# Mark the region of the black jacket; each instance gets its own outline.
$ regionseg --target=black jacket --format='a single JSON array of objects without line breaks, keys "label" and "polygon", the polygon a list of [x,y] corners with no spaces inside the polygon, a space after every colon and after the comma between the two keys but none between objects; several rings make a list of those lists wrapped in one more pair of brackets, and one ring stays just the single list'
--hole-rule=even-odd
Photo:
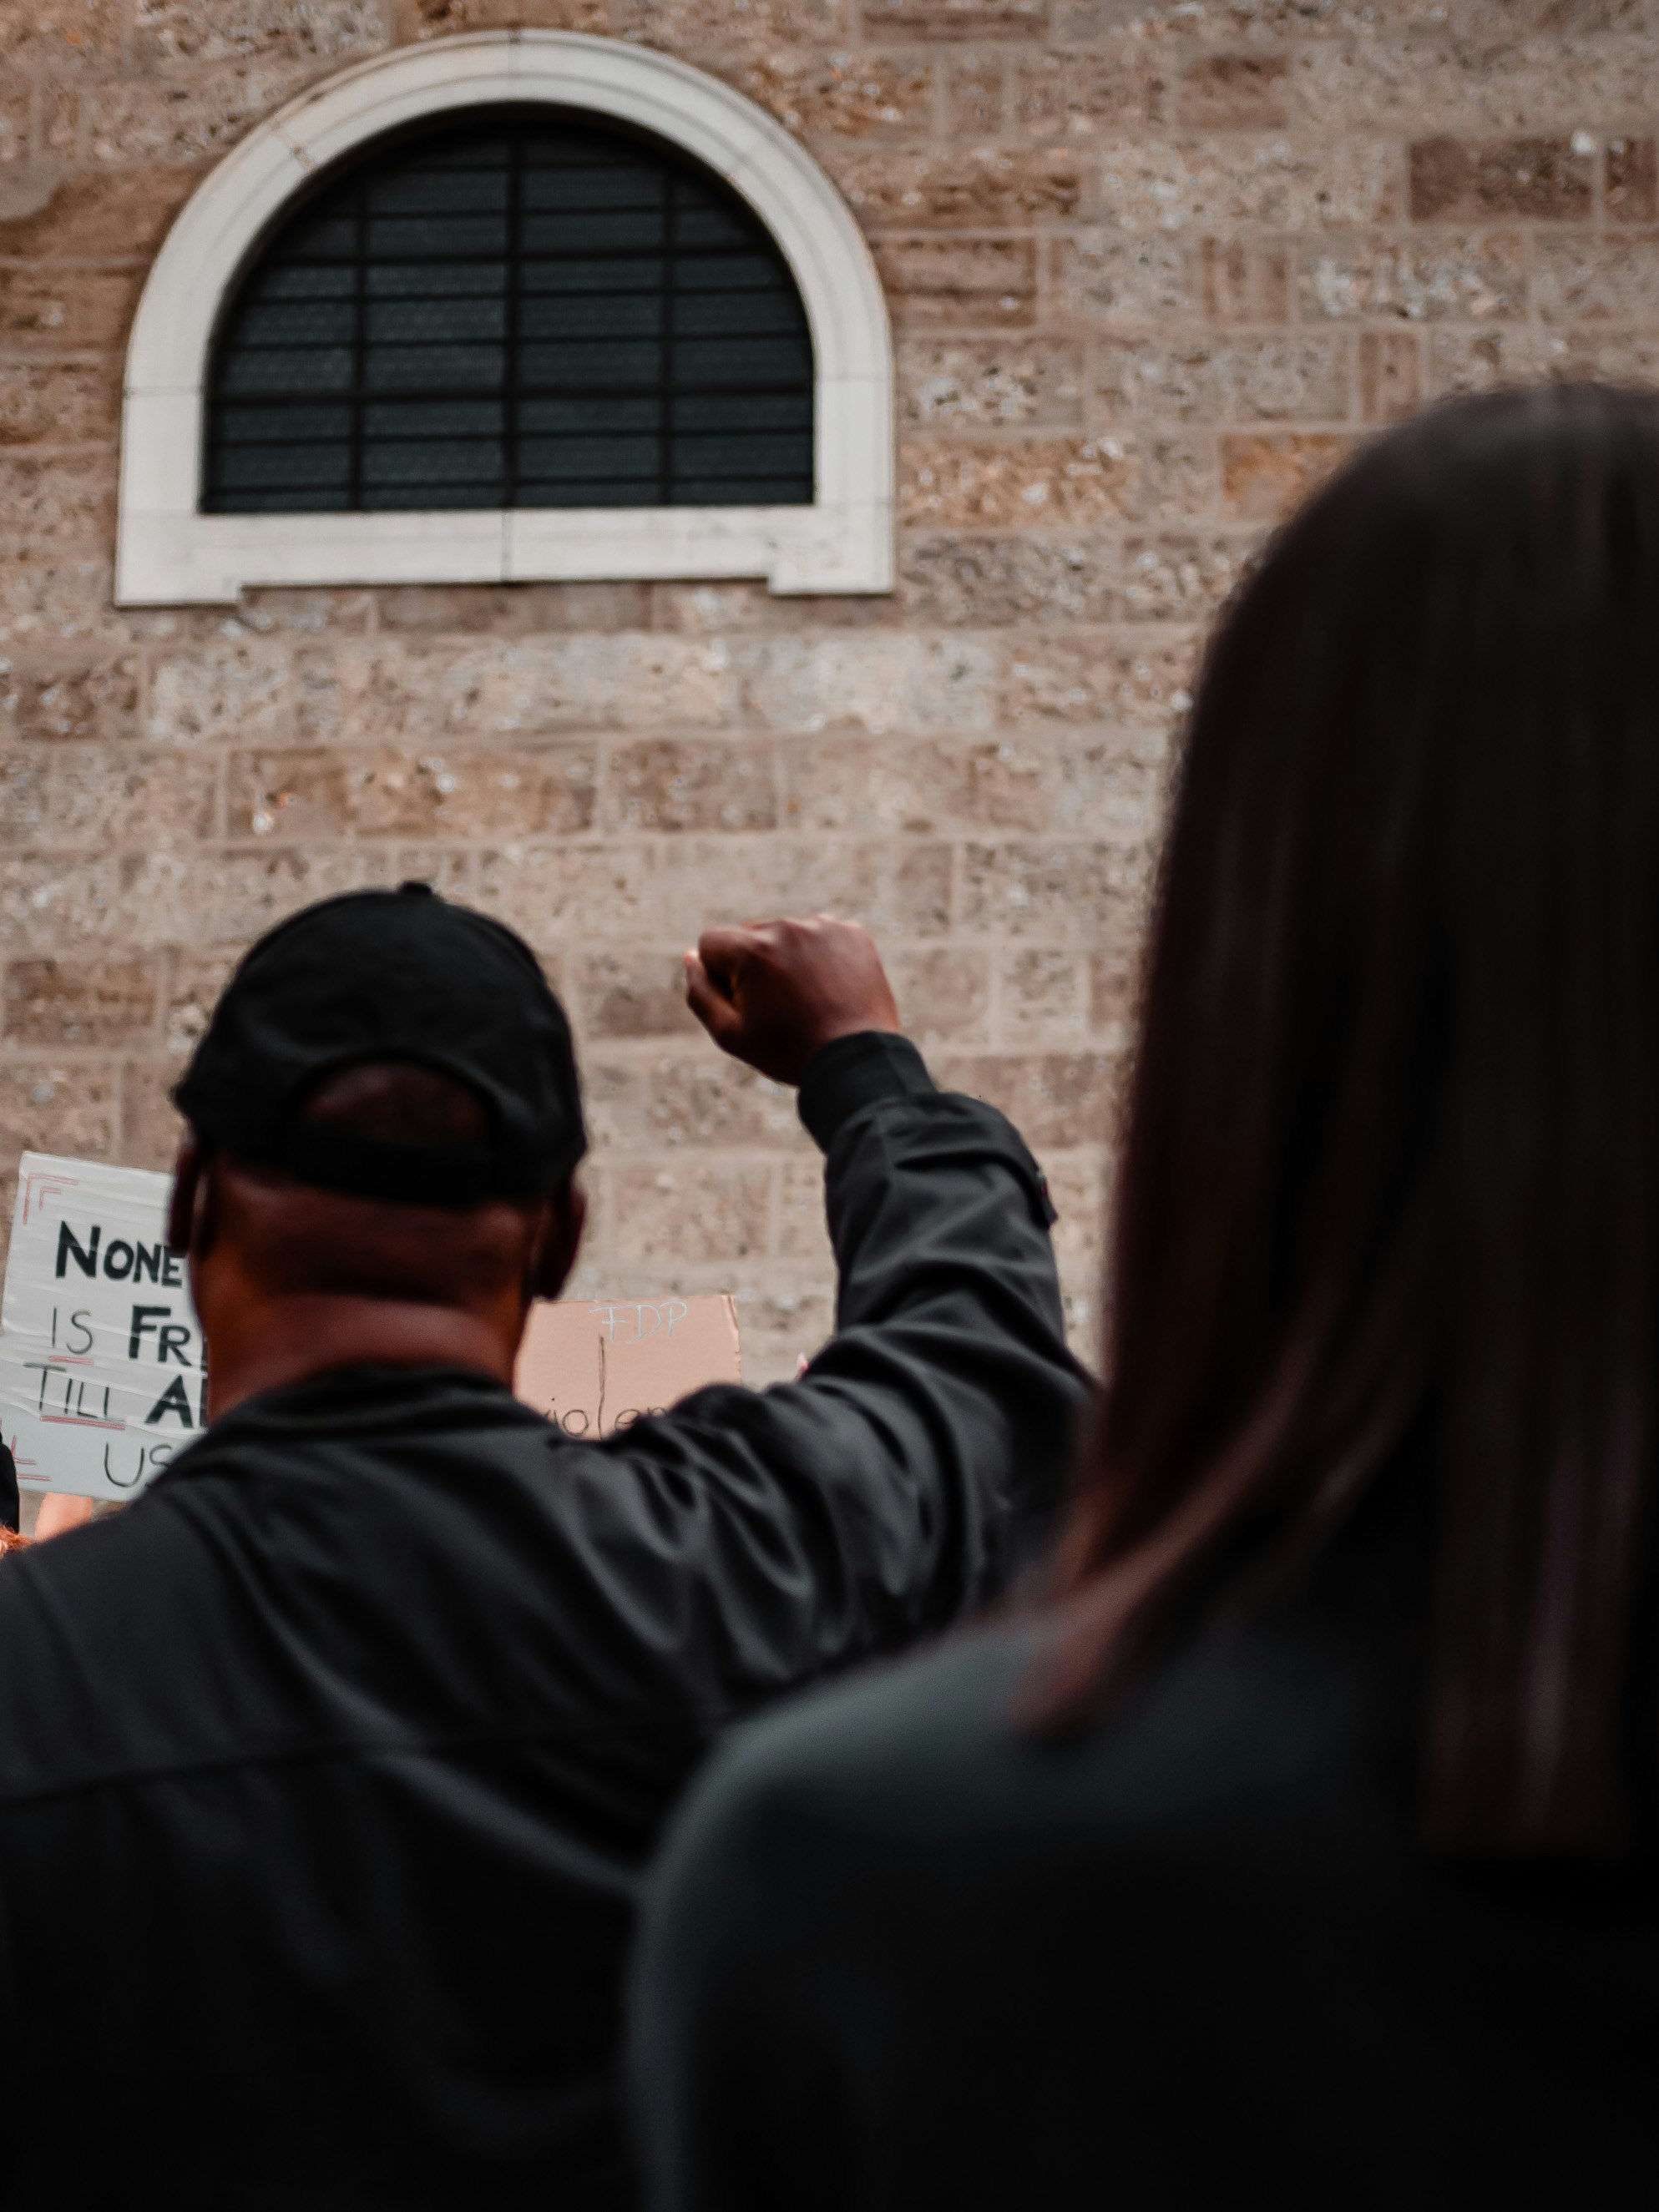
[{"label": "black jacket", "polygon": [[738,1731],[696,1785],[673,1826],[644,1915],[633,2063],[652,2212],[1203,2212],[1244,2203],[1304,2212],[1638,2211],[1659,2187],[1659,1871],[1650,1846],[1606,1867],[1456,1865],[1418,1847],[1416,1790],[1431,1544],[1425,1500],[1407,1490],[1378,1500],[1309,1577],[1200,1633],[1098,1728],[1067,1742],[1036,1740],[1014,1717],[1040,1650],[1041,1623],[997,1631],[832,1690]]},{"label": "black jacket", "polygon": [[935,1631],[998,1591],[1052,1498],[1082,1386],[1064,1347],[1042,1180],[1014,1131],[987,1106],[933,1091],[910,1048],[867,1038],[830,1049],[811,1073],[802,1111],[829,1152],[828,1210],[841,1271],[838,1334],[804,1382],[761,1394],[709,1389],[604,1446],[568,1439],[477,1372],[447,1369],[348,1370],[248,1402],[216,1423],[131,1509],[0,1568],[0,2078],[14,2086],[0,2137],[0,2202],[11,2212],[143,2198],[176,2207],[575,2207],[625,2197],[610,2079],[637,1873],[684,1778],[725,1724],[780,1692]]}]

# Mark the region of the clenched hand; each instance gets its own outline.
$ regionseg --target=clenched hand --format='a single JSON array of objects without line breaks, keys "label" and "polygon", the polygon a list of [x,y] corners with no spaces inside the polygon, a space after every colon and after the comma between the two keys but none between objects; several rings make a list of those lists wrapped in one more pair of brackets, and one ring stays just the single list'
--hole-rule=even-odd
[{"label": "clenched hand", "polygon": [[798,1085],[817,1051],[839,1038],[871,1030],[897,1032],[901,1026],[895,1000],[873,942],[862,926],[822,914],[807,918],[774,920],[705,931],[695,951],[684,953],[688,1004],[720,1048],[779,1083]]}]

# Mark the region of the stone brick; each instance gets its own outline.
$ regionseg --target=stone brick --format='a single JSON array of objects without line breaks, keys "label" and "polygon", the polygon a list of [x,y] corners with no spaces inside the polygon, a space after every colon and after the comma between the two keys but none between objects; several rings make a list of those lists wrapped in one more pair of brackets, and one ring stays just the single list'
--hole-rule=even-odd
[{"label": "stone brick", "polygon": [[861,17],[866,36],[873,39],[1021,39],[1043,36],[1048,27],[1050,0],[862,0]]},{"label": "stone brick", "polygon": [[1542,235],[1536,240],[1534,294],[1537,315],[1545,324],[1659,319],[1659,239],[1650,236],[1607,236],[1562,233]]},{"label": "stone brick", "polygon": [[1003,1042],[1022,1047],[1039,1043],[1083,1043],[1086,1027],[1085,963],[1073,949],[1027,948],[1011,950],[1000,962],[998,998],[1000,1036]]},{"label": "stone brick", "polygon": [[113,454],[94,453],[83,456],[38,457],[26,454],[0,456],[0,545],[20,551],[51,551],[78,546],[107,547],[113,535],[115,485]]},{"label": "stone brick", "polygon": [[123,259],[143,257],[155,249],[200,175],[192,168],[175,167],[128,171],[119,176],[60,176],[54,169],[41,170],[37,191],[8,198],[0,193],[0,255],[21,258]]},{"label": "stone brick", "polygon": [[1659,331],[1608,331],[1592,325],[1586,328],[1540,337],[1525,374],[1517,374],[1511,380],[1523,381],[1533,376],[1557,380],[1590,380],[1618,385],[1659,385]]},{"label": "stone brick", "polygon": [[47,817],[42,831],[46,842],[109,849],[134,846],[150,851],[210,837],[216,826],[217,780],[216,763],[191,753],[118,751],[76,745],[56,748],[50,756]]},{"label": "stone brick", "polygon": [[963,923],[967,929],[983,934],[1087,946],[1121,929],[1126,915],[1137,923],[1143,909],[1149,875],[1147,856],[1139,846],[1128,848],[1106,841],[1007,840],[994,843],[971,843],[964,849]]},{"label": "stone brick", "polygon": [[1153,631],[1127,645],[1112,639],[1077,640],[1057,632],[1023,646],[1011,661],[1004,711],[1013,725],[1101,723],[1166,731],[1191,702],[1187,689],[1194,658],[1194,641],[1180,635],[1165,643]]},{"label": "stone brick", "polygon": [[824,154],[854,210],[866,227],[875,231],[976,228],[1012,228],[1066,220],[1081,211],[1084,195],[1083,173],[1077,156],[1067,149],[1020,150],[976,148],[927,153],[860,152],[839,158],[828,148]]},{"label": "stone brick", "polygon": [[795,1091],[772,1082],[747,1067],[713,1053],[705,1043],[690,1056],[659,1060],[649,1066],[644,1140],[650,1147],[690,1146],[750,1151],[800,1149],[808,1143],[796,1110]]},{"label": "stone brick", "polygon": [[913,337],[902,341],[897,349],[900,420],[908,424],[944,428],[1074,425],[1082,422],[1082,348],[1074,342],[1023,336],[980,340]]},{"label": "stone brick", "polygon": [[678,952],[642,949],[584,953],[575,963],[574,1006],[583,1031],[598,1038],[654,1038],[696,1031],[700,1029],[685,1002],[684,965]]},{"label": "stone brick", "polygon": [[228,151],[248,131],[319,73],[319,63],[301,55],[265,55],[247,61],[220,62],[201,73],[152,75],[96,85],[86,93],[82,131],[87,155],[95,163],[111,165],[155,165],[209,161]]},{"label": "stone brick", "polygon": [[178,1060],[191,1052],[206,1029],[212,1012],[235,963],[236,956],[229,951],[207,952],[180,952],[174,960],[165,997],[162,1024],[164,1048]]},{"label": "stone brick", "polygon": [[1059,747],[1059,775],[1053,825],[1073,835],[1102,837],[1127,851],[1144,844],[1150,848],[1161,830],[1175,739],[1169,726],[1129,724],[1121,727],[1069,736]]},{"label": "stone brick", "polygon": [[1064,1281],[1074,1284],[1091,1303],[1097,1296],[1104,1250],[1107,1162],[1103,1149],[1098,1146],[1048,1153],[1043,1163],[1050,1198],[1059,1217],[1051,1231]]},{"label": "stone brick", "polygon": [[[1528,251],[1525,237],[1511,233],[1328,240],[1304,248],[1297,273],[1300,313],[1307,320],[1364,317],[1376,319],[1487,321],[1521,319],[1526,313]],[[1571,252],[1575,241],[1565,234],[1550,234],[1537,242],[1540,257]]]},{"label": "stone brick", "polygon": [[109,1071],[97,1066],[55,1065],[47,1060],[0,1067],[0,1162],[12,1168],[25,1150],[39,1150],[82,1158],[101,1159],[110,1157],[114,1130],[114,1085]]},{"label": "stone brick", "polygon": [[970,638],[933,639],[906,635],[867,632],[817,638],[782,637],[736,648],[733,656],[742,672],[744,702],[750,716],[783,734],[842,730],[939,732],[959,737],[986,730],[994,718],[1001,660],[996,648]]},{"label": "stone brick", "polygon": [[1054,240],[1052,249],[1054,301],[1060,313],[1113,328],[1138,328],[1161,324],[1190,313],[1196,301],[1187,250],[1176,240],[1158,237],[1130,237],[1097,228],[1085,228],[1069,237]]},{"label": "stone brick", "polygon": [[1417,333],[1365,333],[1359,337],[1358,369],[1361,415],[1367,422],[1392,422],[1413,413],[1421,403],[1423,390],[1421,339]]},{"label": "stone brick", "polygon": [[1285,322],[1290,319],[1291,284],[1291,253],[1284,241],[1236,239],[1204,240],[1201,251],[1201,280],[1205,311],[1211,321],[1227,325]]},{"label": "stone brick", "polygon": [[1148,620],[1188,620],[1211,616],[1223,605],[1245,572],[1256,540],[1216,534],[1182,533],[1127,538],[1121,550],[1121,616],[1126,618]]},{"label": "stone brick", "polygon": [[785,1161],[781,1168],[779,1196],[777,1250],[781,1256],[811,1260],[817,1273],[828,1279],[833,1274],[833,1255],[828,1235],[823,1166],[818,1160]]},{"label": "stone brick", "polygon": [[[556,950],[579,939],[602,943],[611,934],[637,937],[646,933],[642,912],[646,890],[654,874],[652,854],[638,845],[614,843],[542,847],[510,844],[481,854],[477,873],[479,907],[499,916],[540,950]],[[684,941],[693,942],[701,921],[693,924]]]},{"label": "stone brick", "polygon": [[877,141],[932,135],[937,89],[931,60],[860,52],[823,54],[772,48],[731,73],[738,88],[775,116],[789,130],[812,139],[830,135]]},{"label": "stone brick", "polygon": [[177,1077],[176,1066],[147,1060],[130,1060],[119,1069],[119,1131],[114,1153],[120,1164],[169,1171],[175,1163],[186,1127],[167,1095]]},{"label": "stone brick", "polygon": [[48,815],[48,771],[45,759],[12,753],[0,756],[0,842],[15,846],[48,842],[46,835]]},{"label": "stone brick", "polygon": [[137,58],[143,68],[182,61],[213,64],[276,53],[339,64],[380,51],[386,41],[380,0],[136,0]]},{"label": "stone brick", "polygon": [[952,855],[949,843],[922,838],[883,840],[775,836],[709,842],[691,838],[672,841],[653,854],[648,916],[651,934],[690,945],[708,926],[773,914],[828,911],[862,921],[877,937],[931,938],[943,936],[950,924]]},{"label": "stone brick", "polygon": [[[204,904],[210,918],[205,941],[252,939],[302,907],[341,891],[388,886],[398,878],[389,857],[361,847],[319,847],[306,851],[228,852],[210,868],[191,862],[188,892]],[[178,903],[184,875],[148,866],[136,872],[127,889],[128,901],[139,913],[155,915],[141,942],[176,942],[191,933],[181,925]]]},{"label": "stone brick", "polygon": [[4,1032],[7,1043],[40,1046],[104,1046],[127,1043],[149,1036],[155,1025],[158,982],[155,963],[142,960],[43,960],[13,961],[6,969],[4,993]]},{"label": "stone brick", "polygon": [[1403,40],[1383,36],[1308,43],[1293,56],[1291,95],[1295,118],[1325,131],[1420,129],[1425,120],[1470,131],[1518,132],[1578,128],[1587,118],[1650,112],[1659,101],[1659,59],[1654,53],[1650,24],[1622,36],[1578,33],[1584,10],[1577,0],[1567,0],[1571,17],[1555,27],[1566,35],[1517,37],[1528,26],[1494,11],[1482,31],[1448,37],[1446,20],[1423,27],[1442,35]]},{"label": "stone brick", "polygon": [[1656,149],[1653,138],[1609,137],[1606,149],[1605,209],[1611,223],[1650,223],[1659,217],[1659,199],[1656,194]]},{"label": "stone brick", "polygon": [[112,359],[109,363],[0,362],[0,448],[35,445],[67,446],[111,440],[115,434],[119,403],[119,371]]},{"label": "stone brick", "polygon": [[834,1326],[830,1298],[821,1291],[779,1286],[767,1294],[739,1288],[736,1299],[739,1320],[743,1380],[747,1387],[757,1389],[796,1379],[802,1359],[811,1360],[830,1339]]},{"label": "stone brick", "polygon": [[1169,104],[1165,74],[1140,50],[1121,47],[1096,54],[1051,53],[1020,57],[1014,68],[1012,91],[1014,125],[1024,136],[1089,142],[1101,134],[1159,124],[1165,119]]},{"label": "stone brick", "polygon": [[1224,507],[1229,515],[1271,521],[1287,514],[1349,454],[1354,442],[1348,438],[1321,434],[1282,434],[1271,435],[1224,437],[1222,441],[1221,461]]},{"label": "stone brick", "polygon": [[884,953],[884,962],[906,1030],[923,1048],[936,1042],[981,1042],[986,1037],[990,1006],[990,962],[983,949],[939,948],[921,949],[900,948]]},{"label": "stone brick", "polygon": [[111,604],[112,564],[108,552],[88,549],[52,556],[44,552],[33,556],[0,556],[0,645],[9,652],[27,642],[33,649],[71,646],[79,657],[96,647],[112,651],[131,641],[129,622]]},{"label": "stone brick", "polygon": [[850,0],[748,0],[748,4],[734,9],[732,0],[612,0],[610,27],[614,34],[696,58],[757,44],[805,45],[844,42],[850,29]]},{"label": "stone brick", "polygon": [[1017,623],[1100,622],[1114,619],[1124,610],[1119,594],[1119,551],[1115,541],[1097,538],[1054,538],[1024,533],[1006,537],[948,536],[908,539],[900,549],[899,593],[905,612],[917,623],[950,626],[1000,626]]},{"label": "stone brick", "polygon": [[901,445],[898,508],[902,522],[939,527],[988,526],[1060,521],[1088,525],[1137,515],[1144,510],[1143,453],[1118,440],[1032,437],[1005,441],[913,439]]},{"label": "stone brick", "polygon": [[946,137],[963,139],[998,138],[1005,132],[1008,94],[1006,50],[992,49],[951,56],[943,61],[941,70],[943,127]]},{"label": "stone brick", "polygon": [[[1278,41],[1289,35],[1332,37],[1345,33],[1375,38],[1380,27],[1377,0],[1054,0],[1054,34],[1060,41],[1084,44],[1130,27],[1144,37],[1241,45],[1248,40]],[[1425,0],[1425,28],[1443,21],[1443,0]],[[1383,0],[1391,11],[1398,0]]]},{"label": "stone brick", "polygon": [[879,835],[938,832],[959,827],[1047,829],[1054,823],[1060,767],[1052,747],[991,739],[969,746],[945,739],[908,744],[860,738],[832,738],[799,742],[781,749],[786,821],[792,829]]},{"label": "stone brick", "polygon": [[16,675],[5,698],[15,736],[29,740],[94,739],[106,741],[127,738],[136,731],[138,699],[138,661],[129,653],[114,661],[81,659],[49,666],[32,665]]},{"label": "stone brick", "polygon": [[1200,337],[1185,341],[1101,339],[1094,356],[1094,395],[1117,416],[1208,421],[1328,420],[1346,418],[1350,411],[1351,365],[1348,344],[1340,337],[1285,335],[1247,339]]},{"label": "stone brick", "polygon": [[1257,140],[1218,137],[1168,143],[1127,139],[1109,143],[1102,149],[1101,215],[1108,224],[1130,231],[1153,232],[1237,223],[1260,224],[1289,231],[1386,223],[1401,212],[1397,152],[1389,143],[1356,138],[1318,144],[1274,137]]},{"label": "stone brick", "polygon": [[336,836],[465,837],[580,834],[593,826],[597,763],[592,746],[559,745],[538,750],[352,751],[305,750],[237,756],[231,765],[228,829],[233,837],[273,837],[277,841]]},{"label": "stone brick", "polygon": [[[601,581],[520,583],[501,586],[404,586],[381,590],[374,599],[380,629],[508,636],[645,629],[650,627],[652,586],[640,581]],[[244,601],[243,620],[252,620],[263,600],[274,595],[251,596]],[[319,628],[339,628],[338,617],[331,616]]]},{"label": "stone brick", "polygon": [[730,641],[743,633],[797,634],[805,630],[890,628],[896,621],[896,606],[890,594],[775,596],[763,581],[661,582],[649,588],[649,623],[656,630]]},{"label": "stone brick", "polygon": [[702,1157],[658,1163],[621,1161],[613,1170],[617,1218],[615,1237],[617,1252],[623,1260],[647,1263],[693,1260],[733,1261],[761,1256],[768,1247],[774,1174],[772,1164],[744,1164]]},{"label": "stone brick", "polygon": [[[26,82],[0,85],[0,166],[13,171],[27,163],[32,149],[32,102],[30,88]],[[26,180],[22,196],[28,197],[29,185]],[[0,210],[3,210],[4,199],[0,196]]]},{"label": "stone brick", "polygon": [[1533,380],[1539,373],[1539,340],[1536,333],[1526,327],[1506,325],[1470,330],[1453,325],[1441,325],[1430,329],[1426,397],[1432,398],[1501,388]]},{"label": "stone brick", "polygon": [[7,349],[63,352],[110,349],[123,343],[139,283],[136,271],[15,267],[0,269],[0,345]]},{"label": "stone brick", "polygon": [[526,27],[562,29],[603,34],[611,29],[610,0],[394,0],[393,29],[399,40],[424,40],[488,29]]},{"label": "stone brick", "polygon": [[591,1050],[584,1054],[583,1082],[585,1115],[595,1150],[604,1152],[622,1149],[638,1152],[647,1141],[645,1072],[636,1062],[615,1060]]},{"label": "stone brick", "polygon": [[1179,112],[1183,125],[1201,129],[1278,129],[1288,120],[1286,87],[1291,62],[1285,55],[1220,53],[1203,56],[1187,65],[1179,80]]},{"label": "stone brick", "polygon": [[1090,953],[1089,983],[1089,1025],[1097,1033],[1115,1030],[1133,1020],[1141,974],[1140,943],[1137,935],[1121,925],[1109,942]]},{"label": "stone brick", "polygon": [[941,1085],[984,1099],[1005,1113],[1033,1149],[1098,1142],[1108,1133],[1121,1078],[1121,1061],[1118,1054],[1088,1052],[986,1055],[941,1057],[936,1072]]},{"label": "stone brick", "polygon": [[580,729],[649,729],[662,726],[726,726],[737,703],[730,653],[721,643],[621,633],[470,641],[464,648],[390,638],[342,642],[327,659],[311,666],[301,720],[308,735],[362,739],[519,738]]},{"label": "stone brick", "polygon": [[772,746],[769,742],[651,739],[617,747],[611,752],[607,770],[606,826],[623,830],[750,830],[773,829],[778,818]]},{"label": "stone brick", "polygon": [[1471,143],[1449,137],[1414,143],[1410,148],[1410,215],[1418,221],[1481,222],[1495,219],[1583,221],[1593,204],[1594,153],[1575,153],[1568,138],[1527,138]]},{"label": "stone brick", "polygon": [[[112,860],[50,854],[22,854],[0,856],[0,953],[53,955],[83,945],[95,946],[122,933],[129,919],[123,904],[123,867]],[[130,933],[123,951],[130,951],[134,941]]]},{"label": "stone brick", "polygon": [[242,636],[159,655],[153,666],[146,722],[147,734],[154,743],[190,744],[226,741],[268,742],[287,734],[292,724],[291,665],[287,644],[278,641]]},{"label": "stone brick", "polygon": [[125,40],[127,12],[125,0],[27,0],[27,5],[14,0],[3,12],[3,38],[7,70],[53,71],[80,67],[107,68],[119,62]]},{"label": "stone brick", "polygon": [[1036,245],[1031,240],[914,238],[877,240],[876,260],[892,311],[902,327],[939,328],[1021,326],[1034,320],[1036,295]]}]

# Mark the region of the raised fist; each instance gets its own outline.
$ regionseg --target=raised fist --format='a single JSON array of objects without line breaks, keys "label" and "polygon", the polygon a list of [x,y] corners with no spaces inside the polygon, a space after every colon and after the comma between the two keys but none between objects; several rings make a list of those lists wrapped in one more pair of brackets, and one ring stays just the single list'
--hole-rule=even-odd
[{"label": "raised fist", "polygon": [[684,953],[688,1004],[716,1043],[727,1053],[781,1084],[798,1085],[817,1051],[839,1038],[870,1030],[896,1032],[901,1029],[897,1009],[874,944],[862,926],[822,914],[807,918],[774,920],[705,931],[696,951]]}]

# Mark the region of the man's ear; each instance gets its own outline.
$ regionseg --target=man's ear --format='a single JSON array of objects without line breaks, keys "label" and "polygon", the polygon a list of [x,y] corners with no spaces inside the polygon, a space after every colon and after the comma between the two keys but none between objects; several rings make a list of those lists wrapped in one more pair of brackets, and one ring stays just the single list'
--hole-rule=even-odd
[{"label": "man's ear", "polygon": [[211,1193],[207,1157],[197,1138],[188,1135],[182,1140],[175,1164],[173,1184],[169,1201],[167,1234],[169,1252],[180,1256],[189,1256],[194,1243],[199,1249],[206,1241]]},{"label": "man's ear", "polygon": [[532,1267],[529,1288],[532,1297],[556,1299],[574,1265],[586,1218],[586,1197],[580,1183],[574,1179],[563,1192],[550,1195],[544,1202],[543,1223]]}]

